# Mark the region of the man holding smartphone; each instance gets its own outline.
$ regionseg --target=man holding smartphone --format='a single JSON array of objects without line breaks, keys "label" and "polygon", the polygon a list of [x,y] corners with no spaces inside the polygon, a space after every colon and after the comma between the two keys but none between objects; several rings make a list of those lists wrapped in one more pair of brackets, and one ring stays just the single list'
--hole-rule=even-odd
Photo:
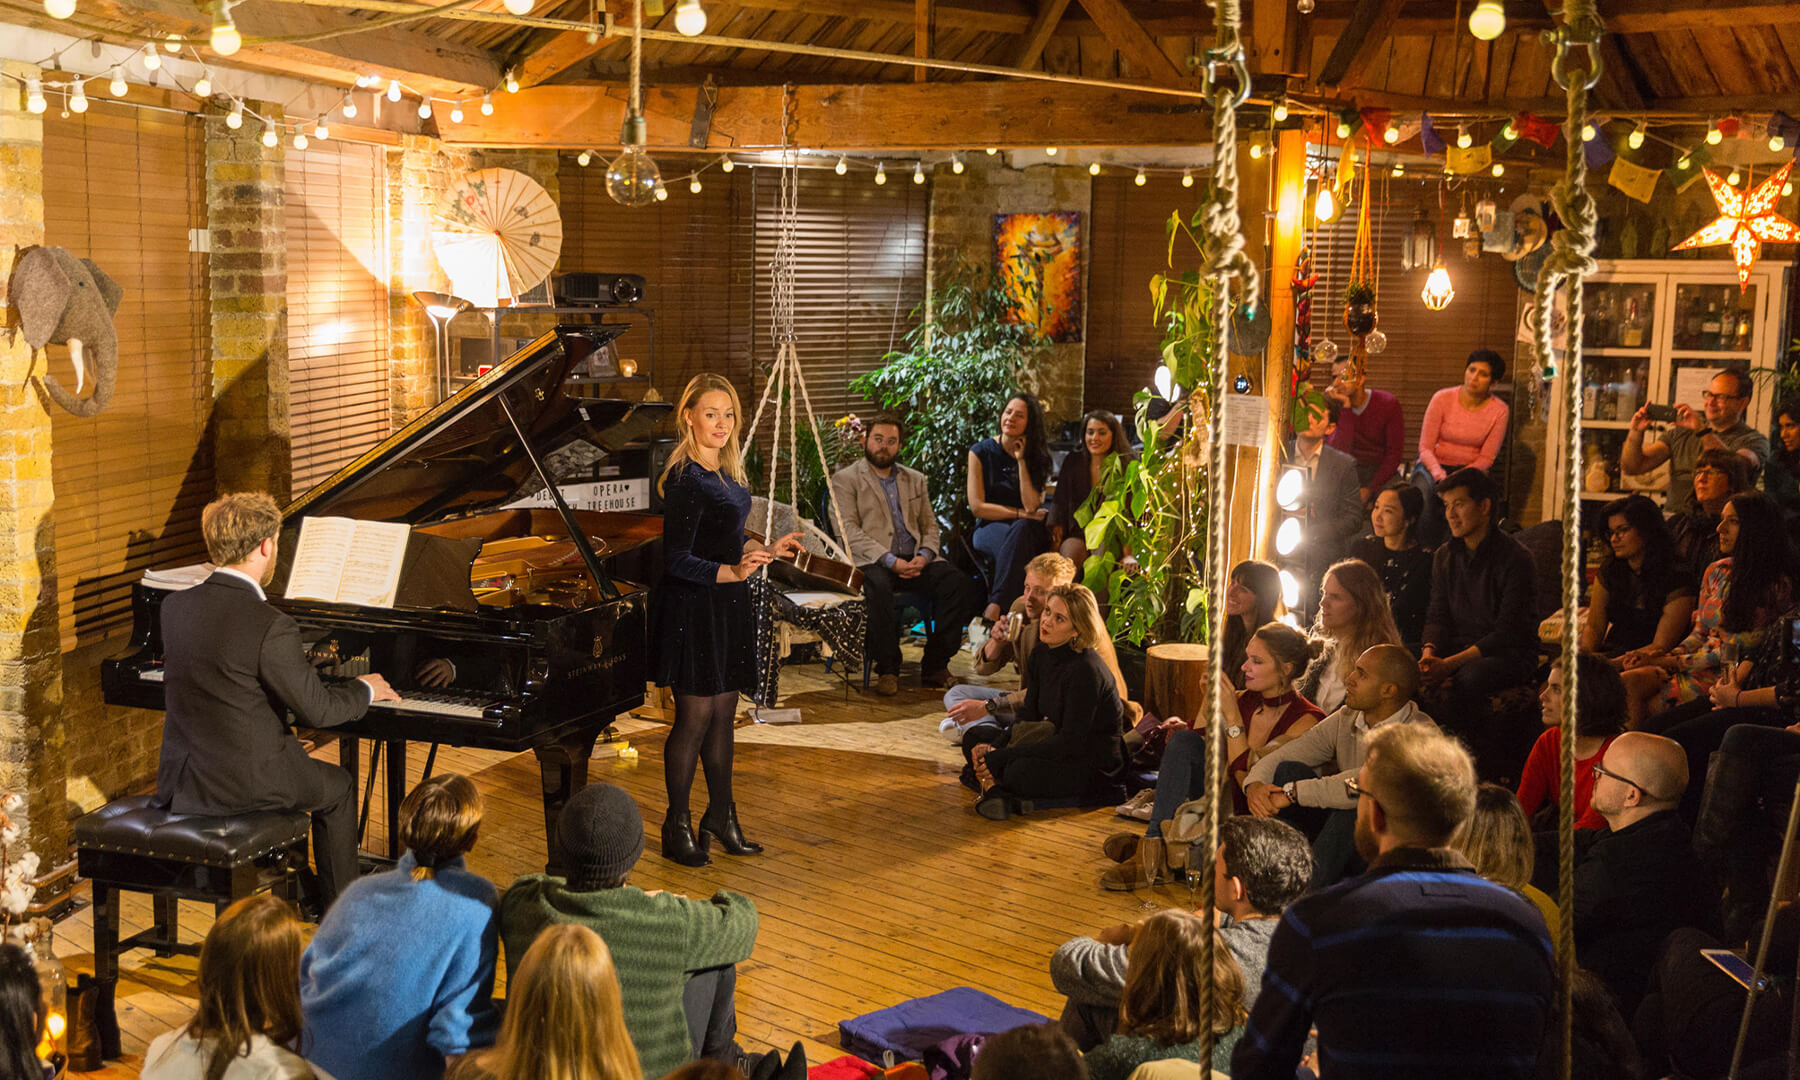
[{"label": "man holding smartphone", "polygon": [[1732,368],[1715,374],[1703,394],[1703,413],[1696,413],[1687,403],[1675,404],[1671,426],[1662,433],[1661,441],[1645,446],[1645,433],[1654,419],[1652,411],[1668,407],[1644,405],[1631,417],[1630,430],[1620,456],[1621,473],[1628,476],[1642,475],[1669,461],[1671,469],[1665,513],[1693,511],[1693,471],[1702,450],[1721,449],[1737,453],[1749,463],[1752,485],[1771,451],[1767,437],[1742,421],[1754,387],[1748,373]]}]

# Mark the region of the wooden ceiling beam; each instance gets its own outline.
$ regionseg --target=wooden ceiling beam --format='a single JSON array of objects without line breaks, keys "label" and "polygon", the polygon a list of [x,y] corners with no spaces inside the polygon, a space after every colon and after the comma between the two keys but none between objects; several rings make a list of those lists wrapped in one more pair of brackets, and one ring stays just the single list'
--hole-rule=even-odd
[{"label": "wooden ceiling beam", "polygon": [[1037,14],[1011,57],[1011,66],[1023,69],[1031,69],[1037,67],[1042,54],[1068,7],[1070,0],[1041,0]]},{"label": "wooden ceiling beam", "polygon": [[1173,85],[1183,81],[1184,76],[1158,45],[1155,39],[1126,7],[1124,0],[1081,0],[1082,7],[1099,27],[1103,36],[1132,66],[1134,76],[1158,83]]},{"label": "wooden ceiling beam", "polygon": [[[914,29],[913,56],[918,59],[931,59],[935,54],[936,42],[935,0],[914,0]],[[914,67],[913,72],[913,81],[920,83],[926,82],[930,73],[926,67]]]},{"label": "wooden ceiling beam", "polygon": [[1406,0],[1360,0],[1357,8],[1337,40],[1320,74],[1319,81],[1322,85],[1334,88],[1346,85],[1358,86],[1380,49],[1393,36],[1398,16]]},{"label": "wooden ceiling beam", "polygon": [[1601,0],[1601,13],[1608,30],[1615,33],[1652,33],[1665,31],[1723,27],[1729,25],[1800,25],[1800,5],[1789,0],[1653,0]]},{"label": "wooden ceiling beam", "polygon": [[513,65],[515,77],[523,88],[544,83],[590,58],[608,43],[609,38],[603,35],[590,42],[588,32],[564,31],[555,34],[536,49]]},{"label": "wooden ceiling beam", "polygon": [[[948,83],[799,86],[793,90],[798,145],[836,152],[870,152],[965,149],[976,146],[1187,146],[1207,141],[1211,115],[1199,105],[1159,95],[1085,86],[1000,81]],[[611,145],[624,117],[626,86],[611,84],[544,85],[495,98],[496,112],[491,118],[469,109],[460,125],[439,114],[439,133],[449,142],[461,145],[601,149]],[[762,149],[780,146],[781,86],[719,87],[707,151]],[[695,151],[688,141],[697,88],[656,87],[645,92],[644,107],[651,151]]]}]

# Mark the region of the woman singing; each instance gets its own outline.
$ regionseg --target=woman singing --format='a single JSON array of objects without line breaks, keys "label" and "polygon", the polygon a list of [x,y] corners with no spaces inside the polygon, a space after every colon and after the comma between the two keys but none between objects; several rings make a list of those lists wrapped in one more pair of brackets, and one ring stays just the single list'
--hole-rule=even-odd
[{"label": "woman singing", "polygon": [[[664,576],[652,595],[649,632],[656,684],[675,690],[675,718],[663,752],[669,807],[662,830],[663,856],[685,866],[709,865],[708,835],[717,838],[728,855],[754,855],[763,849],[745,838],[738,823],[731,787],[735,711],[739,694],[755,685],[753,616],[747,578],[774,558],[798,552],[800,533],[784,536],[766,550],[745,537],[744,527],[751,503],[737,440],[739,400],[732,383],[720,376],[704,372],[688,382],[675,412],[679,440],[658,483],[664,499]],[[697,765],[703,763],[710,800],[697,837],[690,824],[689,797]]]}]

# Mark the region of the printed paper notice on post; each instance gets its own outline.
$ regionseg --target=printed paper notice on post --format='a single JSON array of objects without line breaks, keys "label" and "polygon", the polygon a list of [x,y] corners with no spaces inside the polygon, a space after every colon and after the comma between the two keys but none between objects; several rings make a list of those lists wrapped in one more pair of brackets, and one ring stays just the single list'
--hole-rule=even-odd
[{"label": "printed paper notice on post", "polygon": [[410,529],[407,524],[356,520],[339,517],[309,517],[302,520],[300,537],[290,570],[285,598],[308,599],[381,607],[392,607],[403,565]]},{"label": "printed paper notice on post", "polygon": [[1230,394],[1225,397],[1223,412],[1222,437],[1227,444],[1261,448],[1266,445],[1268,428],[1268,404],[1265,396]]}]

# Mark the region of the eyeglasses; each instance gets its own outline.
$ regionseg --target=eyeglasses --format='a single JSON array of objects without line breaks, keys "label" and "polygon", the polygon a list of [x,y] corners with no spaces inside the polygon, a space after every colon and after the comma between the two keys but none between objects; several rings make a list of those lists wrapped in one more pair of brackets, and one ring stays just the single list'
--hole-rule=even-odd
[{"label": "eyeglasses", "polygon": [[1697,478],[1706,477],[1725,478],[1726,474],[1724,470],[1711,466],[1703,466],[1694,470],[1694,476]]},{"label": "eyeglasses", "polygon": [[1347,792],[1352,798],[1360,798],[1365,795],[1369,795],[1373,800],[1374,796],[1364,788],[1360,786],[1355,778],[1346,776],[1343,781]]},{"label": "eyeglasses", "polygon": [[1703,401],[1707,402],[1733,400],[1737,400],[1745,395],[1731,393],[1721,394],[1712,392],[1708,390],[1702,393]]},{"label": "eyeglasses", "polygon": [[1593,775],[1597,779],[1602,776],[1609,777],[1634,788],[1644,794],[1648,794],[1645,788],[1641,785],[1620,774],[1611,771],[1598,764],[1592,766]]}]

